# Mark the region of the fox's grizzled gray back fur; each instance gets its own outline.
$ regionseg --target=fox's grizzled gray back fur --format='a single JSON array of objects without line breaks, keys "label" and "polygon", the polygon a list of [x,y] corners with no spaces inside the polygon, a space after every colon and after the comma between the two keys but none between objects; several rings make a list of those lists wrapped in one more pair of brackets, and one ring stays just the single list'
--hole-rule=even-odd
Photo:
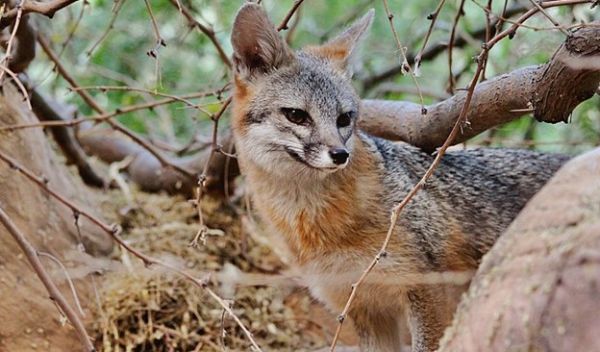
[{"label": "fox's grizzled gray back fur", "polygon": [[[418,242],[423,254],[424,262],[429,264],[428,269],[439,269],[445,258],[443,237],[449,233],[448,225],[457,225],[461,232],[471,234],[463,245],[463,255],[471,258],[475,263],[488,251],[498,237],[508,226],[528,201],[570,157],[559,154],[548,154],[525,150],[482,148],[448,152],[443,158],[439,166],[421,191],[402,213],[400,224],[410,232],[417,234]],[[389,191],[385,196],[384,202],[390,207],[402,200],[410,190],[421,178],[433,161],[433,156],[407,144],[396,144],[382,139],[365,137],[372,140],[372,146],[381,157],[385,165],[381,179]]]}]

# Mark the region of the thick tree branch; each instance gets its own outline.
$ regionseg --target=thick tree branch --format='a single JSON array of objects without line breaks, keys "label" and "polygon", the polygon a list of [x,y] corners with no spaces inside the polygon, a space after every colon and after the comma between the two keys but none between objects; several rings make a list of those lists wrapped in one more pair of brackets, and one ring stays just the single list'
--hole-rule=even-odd
[{"label": "thick tree branch", "polygon": [[[56,12],[70,5],[79,0],[57,0],[46,2],[39,1],[33,0],[23,1],[22,8],[23,14],[32,13],[38,13],[46,16],[52,18]],[[9,25],[17,15],[18,11],[17,8],[12,8],[4,14],[4,15],[0,20],[0,29],[2,29]]]},{"label": "thick tree branch", "polygon": [[[127,166],[126,170],[132,181],[139,185],[143,190],[151,192],[166,191],[170,193],[177,193],[192,196],[197,184],[194,180],[166,166],[161,165],[160,161],[145,149],[131,141],[118,135],[112,131],[107,129],[100,130],[86,130],[79,133],[78,138],[82,146],[87,152],[96,156],[107,163],[118,162],[129,156],[134,156],[132,162]],[[236,163],[232,162],[227,174],[225,174],[225,166],[227,157],[221,153],[215,153],[206,172],[207,176],[206,189],[207,193],[217,196],[225,196],[225,183],[233,184],[233,179],[240,173]],[[199,175],[211,154],[211,148],[207,147],[193,156],[178,158],[171,158],[170,162],[186,169],[190,170]],[[231,136],[227,136],[223,141],[222,149],[229,150],[233,142]]]},{"label": "thick tree branch", "polygon": [[[68,161],[76,166],[82,179],[86,184],[97,187],[103,187],[104,183],[103,179],[96,174],[87,161],[85,154],[74,138],[72,130],[64,126],[50,127],[50,131]],[[44,97],[35,90],[31,90],[31,98],[30,96],[33,111],[40,121],[63,121],[64,119],[58,111],[48,103]]]},{"label": "thick tree branch", "polygon": [[[553,123],[567,120],[575,107],[583,101],[592,97],[600,83],[600,66],[579,66],[572,64],[583,59],[597,57],[600,53],[600,29],[596,25],[578,30],[571,34],[547,64],[535,67],[526,67],[501,76],[496,77],[478,85],[475,91],[466,123],[454,142],[459,143],[490,128],[513,120],[527,113],[533,112],[534,116],[540,121]],[[430,151],[442,145],[457,119],[466,96],[466,92],[460,92],[453,97],[428,107],[426,116],[421,115],[421,106],[415,103],[377,100],[364,100],[360,125],[362,129],[371,134],[393,140],[401,140]]]}]

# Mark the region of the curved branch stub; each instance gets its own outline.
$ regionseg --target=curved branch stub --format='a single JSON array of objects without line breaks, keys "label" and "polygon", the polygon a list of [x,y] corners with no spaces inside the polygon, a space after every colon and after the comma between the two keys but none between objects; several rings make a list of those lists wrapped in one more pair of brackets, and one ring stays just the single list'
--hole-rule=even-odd
[{"label": "curved branch stub", "polygon": [[539,121],[552,123],[567,122],[574,108],[583,101],[592,97],[598,88],[598,83],[600,79],[600,28],[586,27],[573,32],[556,52],[551,60],[551,64],[547,64],[536,79],[538,87],[534,92],[532,101],[534,110],[533,115]]}]

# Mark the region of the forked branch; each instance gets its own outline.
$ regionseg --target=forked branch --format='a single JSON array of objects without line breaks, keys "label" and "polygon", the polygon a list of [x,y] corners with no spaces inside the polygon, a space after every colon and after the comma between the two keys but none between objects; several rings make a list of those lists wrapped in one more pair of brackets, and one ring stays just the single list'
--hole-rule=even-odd
[{"label": "forked branch", "polygon": [[[21,5],[23,14],[32,13],[38,13],[44,15],[48,17],[53,17],[56,12],[70,5],[79,0],[57,0],[46,2],[33,0],[23,1],[22,7]],[[17,16],[19,10],[15,7],[6,12],[0,20],[0,29],[7,27]]]}]

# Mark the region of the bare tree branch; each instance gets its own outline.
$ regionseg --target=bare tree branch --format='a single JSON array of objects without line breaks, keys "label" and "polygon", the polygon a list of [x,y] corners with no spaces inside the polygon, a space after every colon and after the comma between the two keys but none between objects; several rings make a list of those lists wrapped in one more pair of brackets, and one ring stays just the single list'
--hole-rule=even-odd
[{"label": "bare tree branch", "polygon": [[[50,131],[69,163],[73,164],[77,167],[79,174],[84,182],[89,185],[97,187],[102,187],[106,184],[101,177],[97,175],[87,161],[85,154],[74,138],[71,130],[64,126],[50,127]],[[31,102],[33,111],[38,118],[43,121],[61,121],[65,120],[58,111],[49,104],[36,90],[31,90]]]},{"label": "bare tree branch", "polygon": [[[12,48],[15,43],[16,33],[18,32],[23,14],[22,4],[19,3],[16,7],[17,13],[15,20],[12,26],[10,37],[7,43],[5,51],[6,51],[4,56],[0,62],[0,64],[4,65],[9,67],[9,63],[12,55],[13,48]],[[3,79],[5,71],[1,71],[0,74],[0,82]]]},{"label": "bare tree branch", "polygon": [[[57,0],[46,2],[39,1],[33,0],[23,1],[22,8],[23,14],[32,13],[38,13],[46,16],[52,18],[56,12],[70,5],[79,0]],[[15,7],[6,12],[2,18],[0,18],[0,29],[4,28],[11,24],[13,20],[17,17],[18,9]]]},{"label": "bare tree branch", "polygon": [[85,347],[85,351],[95,351],[91,341],[80,318],[77,314],[70,306],[58,288],[52,280],[41,262],[35,249],[20,230],[16,226],[6,212],[0,206],[0,221],[18,244],[22,250],[38,276],[46,288],[50,296],[50,299],[56,303],[75,329],[80,340]]},{"label": "bare tree branch", "polygon": [[217,51],[219,56],[222,61],[229,69],[232,65],[228,55],[225,52],[222,46],[218,41],[216,37],[215,31],[211,28],[204,25],[195,19],[191,11],[180,3],[178,0],[169,0],[181,13],[186,19],[188,23],[191,28],[197,28],[201,32],[205,34],[213,44]]},{"label": "bare tree branch", "polygon": [[277,31],[287,30],[288,28],[288,23],[294,14],[299,8],[303,1],[304,0],[295,0],[293,5],[277,28]]},{"label": "bare tree branch", "polygon": [[[536,120],[554,123],[567,120],[575,107],[583,101],[592,97],[600,83],[600,67],[571,67],[568,63],[579,58],[592,57],[600,55],[600,27],[590,26],[573,32],[548,63],[542,66],[522,68],[507,74],[493,78],[477,86],[466,122],[454,143],[459,143],[497,125],[511,121],[529,112],[533,112]],[[421,115],[421,107],[417,103],[376,100],[364,100],[360,126],[370,134],[393,140],[401,140],[430,151],[434,150],[442,144],[455,123],[467,94],[463,91],[448,99],[428,107],[426,116]]]},{"label": "bare tree branch", "polygon": [[[79,86],[58,58],[51,48],[49,42],[43,36],[38,35],[37,39],[43,50],[54,63],[59,73],[82,98],[91,108],[101,114],[108,114],[91,96],[86,90],[77,89],[80,87]],[[110,118],[108,118],[104,121],[109,124],[113,129],[126,135],[142,147],[148,150],[154,157],[160,161],[161,165],[170,167],[192,179],[196,176],[193,173],[186,169],[178,165],[170,163],[165,156],[164,156],[142,137],[131,131],[117,121]]]},{"label": "bare tree branch", "polygon": [[[162,166],[160,162],[151,154],[143,148],[129,140],[120,136],[108,129],[83,131],[78,134],[78,138],[82,146],[87,152],[96,156],[105,162],[110,163],[119,161],[129,156],[134,156],[133,161],[127,166],[126,170],[132,181],[139,185],[143,190],[151,192],[166,191],[170,193],[176,193],[193,196],[197,183],[193,180],[167,167]],[[224,196],[224,186],[227,182],[232,183],[234,178],[240,173],[236,163],[232,163],[229,174],[225,175],[225,165],[227,157],[221,153],[215,153],[206,172],[206,193],[216,196]],[[170,158],[171,163],[177,164],[199,174],[212,153],[210,146],[190,157]],[[231,136],[226,136],[223,141],[223,149],[227,150],[233,143]]]}]

